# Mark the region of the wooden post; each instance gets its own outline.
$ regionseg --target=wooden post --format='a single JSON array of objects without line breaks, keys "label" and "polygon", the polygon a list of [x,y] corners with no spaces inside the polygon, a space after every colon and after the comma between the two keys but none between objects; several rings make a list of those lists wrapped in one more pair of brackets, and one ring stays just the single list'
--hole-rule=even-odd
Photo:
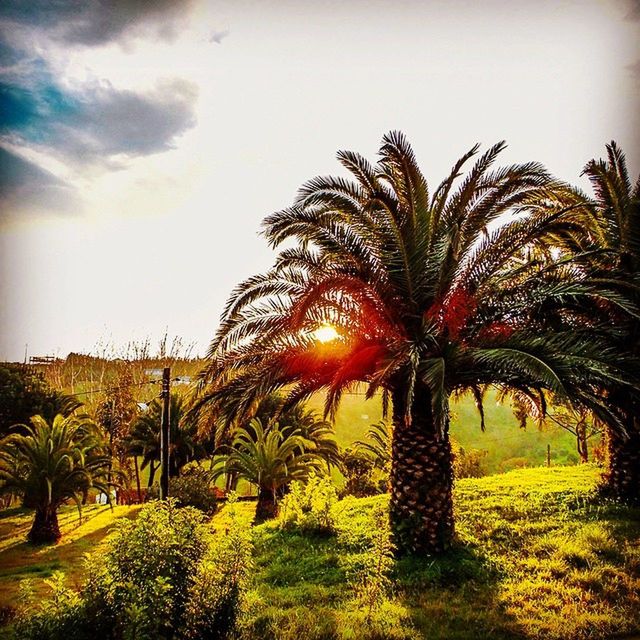
[{"label": "wooden post", "polygon": [[168,497],[169,491],[169,456],[170,422],[170,367],[165,367],[163,371],[162,390],[163,405],[161,425],[161,466],[160,489],[160,499],[164,500]]},{"label": "wooden post", "polygon": [[551,465],[551,447],[549,443],[547,446],[547,467],[550,467]]}]

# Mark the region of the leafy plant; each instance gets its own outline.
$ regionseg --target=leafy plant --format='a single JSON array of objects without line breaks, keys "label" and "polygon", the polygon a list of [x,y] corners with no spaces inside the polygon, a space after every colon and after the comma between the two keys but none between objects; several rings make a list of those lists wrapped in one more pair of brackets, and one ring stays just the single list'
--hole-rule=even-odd
[{"label": "leafy plant", "polygon": [[189,640],[221,640],[229,637],[237,628],[239,617],[243,609],[253,565],[252,554],[251,529],[241,522],[238,516],[235,496],[231,496],[226,506],[227,527],[214,540],[206,556],[199,567],[189,591],[189,598],[185,613],[185,628],[182,636]]},{"label": "leafy plant", "polygon": [[31,418],[31,425],[19,425],[24,434],[17,433],[10,435],[0,441],[0,491],[22,495],[27,505],[35,507],[35,518],[27,539],[34,543],[49,543],[57,541],[60,537],[57,514],[59,507],[70,498],[75,501],[81,516],[83,499],[92,487],[109,495],[112,482],[117,476],[112,477],[111,460],[97,425],[87,418],[57,415],[51,423],[39,416]]},{"label": "leafy plant", "polygon": [[281,527],[287,529],[298,529],[302,531],[327,534],[334,533],[335,527],[333,509],[338,499],[337,491],[330,478],[312,472],[305,484],[298,481],[291,483],[289,492],[285,495],[280,508],[279,522]]},{"label": "leafy plant", "polygon": [[234,474],[258,486],[259,492],[256,510],[256,522],[277,516],[279,493],[294,480],[306,480],[312,471],[322,469],[324,461],[316,451],[313,442],[304,437],[301,430],[284,427],[280,428],[278,423],[274,423],[265,429],[259,419],[254,419],[249,426],[238,431],[231,446],[227,448],[227,453],[216,460],[212,469],[215,478],[223,474]]},{"label": "leafy plant", "polygon": [[198,509],[208,515],[213,515],[217,509],[217,500],[212,485],[212,476],[210,472],[201,467],[196,465],[185,467],[177,478],[170,478],[169,485],[169,495],[175,499],[179,506],[190,506]]}]

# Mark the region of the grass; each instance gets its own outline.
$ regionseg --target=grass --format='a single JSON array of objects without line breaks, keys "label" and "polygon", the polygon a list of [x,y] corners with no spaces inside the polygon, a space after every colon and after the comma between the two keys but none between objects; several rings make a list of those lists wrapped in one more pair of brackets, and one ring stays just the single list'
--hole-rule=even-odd
[{"label": "grass", "polygon": [[274,523],[256,527],[256,573],[252,610],[248,622],[248,637],[285,640],[297,638],[554,638],[559,639],[600,638],[640,632],[640,513],[596,499],[594,491],[600,472],[593,466],[519,470],[486,478],[460,480],[455,491],[458,540],[455,548],[442,558],[421,560],[407,559],[397,562],[392,576],[395,589],[369,621],[354,600],[353,573],[374,532],[374,512],[386,503],[387,496],[342,501],[337,511],[338,537],[309,536],[281,530]]},{"label": "grass", "polygon": [[49,591],[44,579],[51,577],[55,571],[63,571],[67,577],[67,583],[72,586],[78,586],[83,578],[83,558],[86,553],[98,552],[115,520],[124,517],[134,517],[140,506],[118,506],[111,510],[110,506],[89,505],[83,508],[83,518],[80,524],[77,508],[69,506],[62,507],[59,512],[59,521],[62,537],[56,545],[46,546],[32,546],[26,542],[26,536],[31,526],[33,515],[32,511],[19,508],[10,509],[0,512],[0,610],[14,606],[19,597],[22,580],[28,579],[37,596],[43,596]]},{"label": "grass", "polygon": [[[392,589],[369,611],[358,596],[371,547],[380,528],[377,514],[386,507],[388,496],[341,500],[334,509],[337,535],[321,535],[281,529],[276,521],[254,527],[254,575],[242,623],[243,637],[251,640],[410,639],[522,638],[568,640],[617,637],[631,638],[640,634],[640,511],[601,500],[595,492],[600,472],[596,466],[521,469],[484,478],[459,480],[455,489],[457,540],[453,549],[441,558],[404,559],[391,564]],[[60,568],[74,585],[81,579],[81,557],[85,551],[98,548],[114,518],[135,515],[135,508],[118,507],[112,514],[108,508],[91,506],[86,512],[90,519],[78,528],[73,511],[63,511],[63,540],[56,547],[35,549],[21,543],[31,519],[27,513],[15,510],[0,517],[0,592],[4,603],[15,596],[18,582],[26,576],[41,584],[40,577]],[[223,536],[228,524],[225,507],[212,519],[212,527]],[[248,527],[254,504],[239,503],[242,518]]]}]

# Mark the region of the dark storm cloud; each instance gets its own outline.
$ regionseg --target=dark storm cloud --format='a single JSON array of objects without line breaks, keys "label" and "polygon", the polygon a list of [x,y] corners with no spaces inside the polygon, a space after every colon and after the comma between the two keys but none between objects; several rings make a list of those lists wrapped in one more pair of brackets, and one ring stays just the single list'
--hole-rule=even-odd
[{"label": "dark storm cloud", "polygon": [[191,0],[32,0],[28,2],[24,0],[4,0],[0,5],[0,19],[34,27],[45,27],[53,38],[73,44],[96,46],[119,40],[138,31],[149,31],[152,35],[169,41],[175,38],[178,26],[191,4]]},{"label": "dark storm cloud", "polygon": [[0,221],[36,214],[45,215],[67,215],[80,212],[81,204],[76,191],[68,184],[32,163],[1,147],[0,148]]},{"label": "dark storm cloud", "polygon": [[165,151],[173,147],[175,139],[195,124],[194,107],[198,92],[194,84],[182,80],[164,81],[152,92],[144,93],[118,89],[106,82],[83,86],[81,91],[72,92],[64,91],[54,83],[51,77],[45,73],[37,83],[32,80],[30,87],[0,82],[0,111],[3,115],[0,124],[0,133],[11,139],[50,148],[53,153],[73,161],[110,164],[113,156],[137,157]]},{"label": "dark storm cloud", "polygon": [[59,118],[50,118],[46,124],[48,142],[58,153],[76,161],[109,164],[114,156],[138,157],[165,151],[174,147],[175,139],[196,123],[193,109],[197,94],[196,86],[183,80],[172,80],[159,85],[152,93],[141,93],[125,90],[119,90],[107,83],[101,83],[84,89],[81,95],[75,96],[70,118],[67,113],[61,113]]}]

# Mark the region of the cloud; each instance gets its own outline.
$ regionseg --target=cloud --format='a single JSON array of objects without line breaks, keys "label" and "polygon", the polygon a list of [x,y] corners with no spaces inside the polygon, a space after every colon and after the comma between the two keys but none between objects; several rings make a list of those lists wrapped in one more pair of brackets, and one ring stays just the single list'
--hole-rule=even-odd
[{"label": "cloud", "polygon": [[52,174],[0,146],[0,222],[8,219],[36,215],[70,215],[81,211],[83,206],[75,189]]},{"label": "cloud", "polygon": [[46,28],[53,38],[71,44],[90,46],[97,46],[124,39],[130,36],[142,33],[169,41],[174,40],[191,4],[191,0],[52,0],[3,0],[0,6],[0,19],[34,27]]},{"label": "cloud", "polygon": [[157,84],[154,90],[145,93],[119,89],[107,82],[93,82],[70,88],[60,86],[42,59],[31,61],[29,74],[5,74],[0,84],[0,112],[4,115],[0,124],[0,134],[16,144],[33,145],[49,150],[52,154],[75,163],[111,166],[117,164],[115,156],[131,158],[157,153],[173,148],[178,137],[195,124],[194,108],[197,97],[197,87],[192,83],[180,79],[166,80]]},{"label": "cloud", "polygon": [[628,10],[626,15],[626,19],[630,21],[636,21],[640,20],[640,0],[628,0],[627,4],[628,6]]}]

